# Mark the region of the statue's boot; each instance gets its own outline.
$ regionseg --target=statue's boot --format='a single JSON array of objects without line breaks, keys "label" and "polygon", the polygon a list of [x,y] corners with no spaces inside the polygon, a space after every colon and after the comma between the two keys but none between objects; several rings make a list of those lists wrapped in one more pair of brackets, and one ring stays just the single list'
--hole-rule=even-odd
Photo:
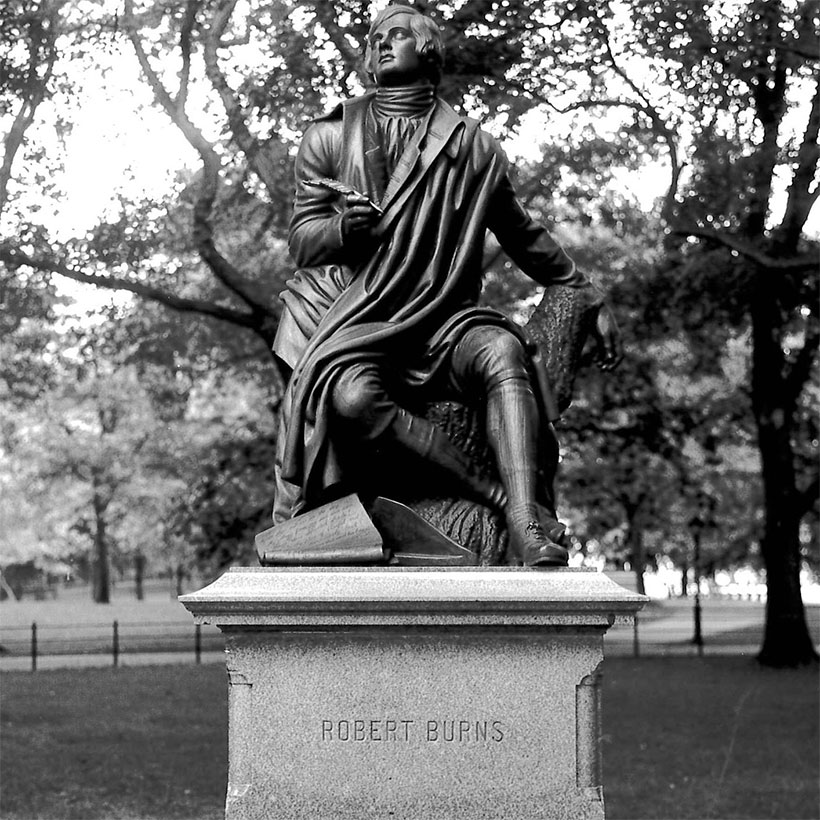
[{"label": "statue's boot", "polygon": [[556,519],[545,521],[536,504],[526,504],[515,507],[508,506],[506,513],[508,536],[508,558],[512,564],[527,566],[567,566],[569,554],[567,549],[559,543],[565,536],[565,528]]},{"label": "statue's boot", "polygon": [[[564,527],[556,519],[551,485],[541,488],[549,504],[547,508],[537,503],[539,444],[539,420],[538,405],[528,379],[514,376],[497,383],[489,390],[487,413],[488,438],[495,453],[502,482],[509,498],[505,512],[509,540],[508,557],[512,563],[527,566],[566,566],[568,562]],[[542,454],[554,461],[557,459],[557,446],[553,443],[554,451]],[[546,472],[549,485],[554,472],[554,465],[548,464]]]},{"label": "statue's boot", "polygon": [[464,451],[453,443],[444,431],[431,422],[399,408],[394,420],[386,432],[386,437],[433,465],[456,484],[456,488],[474,500],[501,511],[506,505],[506,494],[501,483],[482,477],[472,460]]}]

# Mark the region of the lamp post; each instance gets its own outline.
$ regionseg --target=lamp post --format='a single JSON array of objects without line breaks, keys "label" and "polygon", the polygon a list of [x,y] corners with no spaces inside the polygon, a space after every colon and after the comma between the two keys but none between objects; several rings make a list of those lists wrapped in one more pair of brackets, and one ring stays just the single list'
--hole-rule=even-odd
[{"label": "lamp post", "polygon": [[692,535],[694,550],[693,560],[695,591],[694,612],[694,634],[691,642],[697,647],[698,655],[702,657],[704,643],[702,630],[701,583],[701,540],[705,531],[712,531],[715,527],[714,511],[716,506],[716,499],[708,491],[700,490],[697,496],[697,512],[689,522],[689,527]]},{"label": "lamp post", "polygon": [[699,513],[690,520],[689,525],[693,540],[694,548],[693,562],[695,591],[694,614],[694,634],[691,642],[697,647],[698,656],[703,657],[703,644],[700,591],[700,584],[701,538],[705,523]]}]

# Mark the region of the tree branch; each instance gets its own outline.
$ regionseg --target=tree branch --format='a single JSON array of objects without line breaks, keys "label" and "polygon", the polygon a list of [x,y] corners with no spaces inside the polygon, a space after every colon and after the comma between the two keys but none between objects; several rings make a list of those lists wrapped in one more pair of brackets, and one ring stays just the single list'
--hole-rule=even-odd
[{"label": "tree branch", "polygon": [[[246,113],[219,66],[217,50],[223,46],[222,38],[236,5],[237,0],[220,0],[207,31],[203,44],[203,55],[207,77],[217,92],[223,105],[234,140],[251,162],[259,152],[258,140],[252,135],[247,125]],[[264,183],[271,189],[272,182],[267,168],[255,169]]]},{"label": "tree branch", "polygon": [[679,160],[677,146],[672,134],[651,106],[632,100],[608,99],[597,99],[583,100],[561,107],[556,105],[544,95],[525,88],[519,84],[519,88],[539,102],[546,105],[558,114],[564,114],[579,110],[584,110],[599,107],[626,107],[644,115],[653,123],[654,133],[666,143],[670,164],[671,176],[670,183],[664,198],[663,214],[665,219],[669,221],[674,205],[682,167]]},{"label": "tree branch", "polygon": [[804,489],[798,492],[797,497],[797,510],[798,514],[801,518],[817,505],[820,497],[820,476],[815,475]]},{"label": "tree branch", "polygon": [[808,120],[797,157],[797,165],[789,189],[787,202],[783,218],[779,229],[780,239],[787,250],[792,250],[796,245],[810,212],[820,193],[820,185],[811,190],[820,157],[820,147],[817,142],[820,131],[820,71],[816,71],[816,85]]},{"label": "tree branch", "polygon": [[803,346],[795,358],[788,367],[783,380],[784,405],[792,413],[802,389],[811,376],[817,352],[820,347],[820,327],[813,322],[811,327],[807,330]]},{"label": "tree branch", "polygon": [[656,134],[666,143],[671,167],[671,179],[664,201],[662,216],[668,224],[673,214],[681,170],[676,138],[674,131],[668,126],[646,94],[631,78],[626,71],[621,67],[616,59],[611,46],[610,33],[606,24],[598,15],[593,6],[593,13],[598,23],[598,27],[609,62],[613,70],[637,96],[643,104],[642,110],[652,121]]},{"label": "tree branch", "polygon": [[766,43],[765,45],[770,48],[799,56],[808,61],[815,61],[820,60],[820,49],[813,51],[778,42]]},{"label": "tree branch", "polygon": [[160,80],[158,75],[151,65],[137,31],[133,9],[133,0],[125,0],[123,26],[125,33],[132,45],[144,76],[157,101],[172,121],[181,131],[189,143],[199,154],[205,164],[211,163],[219,166],[221,163],[213,147],[190,120],[184,110],[179,108]]},{"label": "tree branch", "polygon": [[539,97],[540,100],[557,113],[562,114],[569,113],[573,111],[598,107],[626,107],[645,114],[650,115],[643,103],[627,100],[610,99],[590,100],[584,100],[562,107],[557,106],[547,99]]},{"label": "tree branch", "polygon": [[56,274],[80,282],[111,290],[125,290],[146,299],[153,301],[180,312],[197,313],[253,330],[259,333],[261,325],[259,316],[252,312],[246,312],[215,304],[204,300],[181,297],[152,286],[115,276],[104,276],[85,272],[54,259],[29,255],[0,247],[0,260],[11,268],[26,266],[43,272]]},{"label": "tree branch", "polygon": [[702,228],[698,226],[678,228],[674,233],[683,236],[692,236],[707,240],[727,248],[755,262],[762,267],[785,272],[798,272],[814,270],[818,268],[818,259],[807,257],[788,260],[777,259],[756,248],[741,241],[729,234],[720,233],[711,229]]},{"label": "tree branch", "polygon": [[178,111],[184,111],[187,101],[190,76],[192,40],[193,31],[197,13],[201,0],[187,0],[180,32],[180,49],[182,56],[182,67],[179,74],[180,83],[176,98],[176,107]]},{"label": "tree branch", "polygon": [[219,66],[218,57],[218,49],[225,46],[223,35],[234,10],[237,0],[220,0],[203,43],[203,55],[207,77],[219,95],[226,113],[231,133],[236,143],[245,155],[252,169],[259,177],[274,200],[278,199],[278,185],[279,175],[277,165],[267,153],[263,151],[258,139],[250,131],[247,124],[247,114]]},{"label": "tree branch", "polygon": [[219,95],[236,140],[243,151],[249,147],[248,143],[255,141],[247,128],[241,105],[228,83],[218,64],[217,50],[221,45],[221,39],[235,8],[237,0],[219,0],[204,39],[203,54],[207,76]]},{"label": "tree branch", "polygon": [[647,109],[653,108],[651,103],[641,88],[633,81],[622,67],[618,63],[612,50],[610,38],[609,30],[605,23],[598,15],[593,6],[592,11],[599,26],[597,26],[609,62],[616,74],[622,78],[628,86],[639,98]]},{"label": "tree branch", "polygon": [[[67,0],[55,0],[44,5],[47,10],[44,19],[33,13],[28,27],[29,37],[29,60],[26,87],[31,89],[28,97],[23,100],[5,138],[3,162],[0,168],[0,214],[4,210],[8,197],[7,189],[14,160],[19,149],[22,145],[25,133],[33,121],[36,110],[45,97],[48,85],[52,75],[57,55],[56,42],[57,34],[55,30],[58,23],[60,10]],[[43,48],[46,52],[45,66],[41,76],[38,72]]]},{"label": "tree branch", "polygon": [[314,17],[324,29],[332,43],[339,53],[344,63],[348,75],[355,74],[363,86],[369,85],[371,81],[364,67],[361,53],[351,46],[347,40],[345,32],[338,24],[335,5],[327,0],[313,0],[310,4],[314,11]]},{"label": "tree branch", "polygon": [[626,107],[642,114],[651,121],[653,133],[666,144],[670,165],[670,182],[663,200],[662,217],[668,224],[674,211],[682,167],[679,156],[676,134],[666,123],[647,95],[619,64],[611,47],[609,30],[603,20],[593,11],[596,23],[596,27],[606,54],[607,60],[615,74],[621,78],[632,92],[638,97],[638,101],[625,99],[582,100],[562,108],[553,104],[543,92],[524,89],[528,94],[557,112],[562,114],[577,110],[599,107]]},{"label": "tree branch", "polygon": [[[151,65],[134,24],[133,0],[125,0],[125,13],[124,28],[135,52],[144,75],[158,102],[200,156],[203,164],[203,173],[198,198],[194,208],[194,238],[200,256],[216,277],[255,312],[265,313],[266,306],[256,287],[252,286],[238,269],[219,253],[215,246],[210,219],[218,188],[221,169],[221,159],[212,145],[173,100]],[[231,10],[236,0],[222,0],[221,6],[228,5]]]},{"label": "tree branch", "polygon": [[[787,108],[786,94],[788,75],[786,61],[781,53],[776,53],[772,59],[772,49],[764,46],[750,49],[748,61],[750,65],[749,83],[755,117],[762,128],[762,139],[758,140],[755,146],[750,182],[746,187],[748,194],[747,214],[744,220],[745,234],[752,236],[762,236],[765,231],[766,217],[769,212],[773,181],[778,158],[778,136],[783,117]],[[761,12],[759,25],[763,27],[769,41],[779,37],[780,15],[781,7],[777,4],[766,4]]]}]

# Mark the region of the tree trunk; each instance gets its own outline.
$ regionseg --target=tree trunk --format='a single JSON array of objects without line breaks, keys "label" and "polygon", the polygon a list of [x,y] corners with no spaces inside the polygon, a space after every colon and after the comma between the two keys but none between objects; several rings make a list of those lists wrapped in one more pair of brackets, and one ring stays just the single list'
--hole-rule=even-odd
[{"label": "tree trunk", "polygon": [[776,272],[762,270],[756,278],[752,309],[753,335],[752,364],[752,395],[761,456],[766,516],[761,548],[767,574],[767,601],[764,640],[758,659],[761,664],[774,667],[793,667],[819,660],[808,630],[802,599],[799,574],[801,562],[799,532],[800,519],[791,433],[793,408],[788,404],[786,386],[783,375],[785,364],[781,338],[782,317],[777,295]]},{"label": "tree trunk", "polygon": [[108,506],[108,502],[102,492],[102,486],[96,471],[92,476],[92,503],[94,515],[94,551],[92,588],[93,600],[97,603],[110,603],[110,590],[111,586],[109,548],[106,526],[105,514]]},{"label": "tree trunk", "polygon": [[643,528],[637,523],[638,515],[632,515],[628,521],[626,537],[626,544],[629,549],[629,558],[636,580],[636,591],[643,596],[645,592],[644,570],[645,572],[645,558],[643,540]]},{"label": "tree trunk", "polygon": [[680,570],[681,574],[681,597],[685,599],[688,595],[688,575],[689,567],[688,563],[684,563]]},{"label": "tree trunk", "polygon": [[95,558],[93,568],[93,600],[97,603],[110,603],[110,581],[109,548],[106,530],[105,513],[106,505],[101,496],[96,479],[93,483],[94,492],[93,497],[93,505],[95,520],[94,542]]},{"label": "tree trunk", "polygon": [[144,571],[146,560],[141,551],[137,551],[134,557],[135,583],[135,593],[137,600],[144,600],[144,595],[143,581],[144,579]]}]

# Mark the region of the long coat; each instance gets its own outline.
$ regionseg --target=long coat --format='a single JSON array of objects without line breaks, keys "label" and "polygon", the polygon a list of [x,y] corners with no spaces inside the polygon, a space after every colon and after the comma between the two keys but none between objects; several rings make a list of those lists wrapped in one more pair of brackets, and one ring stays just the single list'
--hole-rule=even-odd
[{"label": "long coat", "polygon": [[[383,191],[370,159],[379,149],[370,109],[371,94],[348,101],[307,129],[296,160],[297,193],[289,240],[291,255],[302,269],[283,296],[286,317],[273,350],[294,369],[283,402],[277,467],[281,486],[292,485],[288,504],[278,497],[274,517],[285,518],[344,477],[328,432],[331,394],[337,375],[355,361],[386,362],[411,389],[430,384],[465,330],[477,324],[517,328],[496,311],[476,307],[482,281],[482,257],[485,231],[490,229],[513,260],[540,284],[587,285],[587,281],[543,227],[532,221],[516,198],[508,177],[508,162],[498,143],[473,120],[456,114],[451,107],[439,99],[411,138]],[[346,248],[334,194],[304,184],[308,179],[334,177],[371,197],[384,210],[370,240]],[[296,509],[286,509],[294,504],[294,488],[300,488]]]}]

